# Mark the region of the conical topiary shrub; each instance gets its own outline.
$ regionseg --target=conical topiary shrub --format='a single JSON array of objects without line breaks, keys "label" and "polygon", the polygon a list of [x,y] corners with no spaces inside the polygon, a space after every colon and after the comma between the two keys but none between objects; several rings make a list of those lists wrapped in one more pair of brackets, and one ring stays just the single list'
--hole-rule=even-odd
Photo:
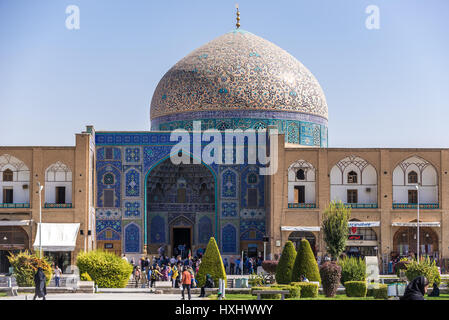
[{"label": "conical topiary shrub", "polygon": [[210,274],[214,281],[215,287],[219,287],[219,279],[224,279],[226,285],[226,274],[221,255],[214,237],[211,237],[207,246],[204,254],[202,257],[198,272],[196,276],[198,283],[199,287],[205,286],[206,276],[208,274]]},{"label": "conical topiary shrub", "polygon": [[295,261],[296,255],[296,251],[294,246],[291,241],[287,241],[283,249],[278,265],[276,269],[276,273],[275,277],[278,284],[288,284],[291,282],[293,266]]},{"label": "conical topiary shrub", "polygon": [[302,239],[299,246],[294,265],[292,273],[292,282],[297,282],[301,281],[301,276],[305,276],[309,281],[316,281],[321,283],[321,279],[318,266],[308,240]]}]

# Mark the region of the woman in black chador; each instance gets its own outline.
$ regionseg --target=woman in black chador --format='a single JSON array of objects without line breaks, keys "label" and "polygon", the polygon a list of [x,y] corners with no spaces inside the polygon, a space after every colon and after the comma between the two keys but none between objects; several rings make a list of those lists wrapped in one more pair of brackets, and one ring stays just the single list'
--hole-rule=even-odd
[{"label": "woman in black chador", "polygon": [[424,295],[426,294],[429,283],[427,279],[423,276],[419,276],[409,283],[404,293],[403,297],[399,298],[402,300],[425,300]]},{"label": "woman in black chador", "polygon": [[46,300],[45,295],[47,294],[46,289],[46,277],[41,267],[39,267],[34,277],[35,287],[35,294],[33,300],[37,299],[36,298],[36,297],[43,298],[43,300]]}]

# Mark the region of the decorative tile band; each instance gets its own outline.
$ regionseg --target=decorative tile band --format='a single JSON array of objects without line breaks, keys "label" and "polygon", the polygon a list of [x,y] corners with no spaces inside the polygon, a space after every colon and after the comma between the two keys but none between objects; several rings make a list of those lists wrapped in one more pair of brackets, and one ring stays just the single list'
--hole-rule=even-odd
[{"label": "decorative tile band", "polygon": [[28,203],[0,203],[0,208],[30,208],[30,204]]},{"label": "decorative tile band", "polygon": [[303,209],[312,208],[316,208],[316,204],[314,203],[288,203],[288,208]]},{"label": "decorative tile band", "polygon": [[44,206],[44,208],[72,208],[72,203],[56,204],[58,203],[45,203]]},{"label": "decorative tile band", "polygon": [[240,110],[230,111],[221,110],[219,111],[205,111],[181,113],[153,118],[151,122],[152,127],[158,128],[161,123],[164,123],[176,121],[195,120],[202,119],[216,119],[221,120],[233,118],[239,120],[243,118],[283,120],[291,120],[311,122],[321,124],[327,126],[328,122],[324,117],[298,112],[274,111],[268,111]]},{"label": "decorative tile band", "polygon": [[365,203],[345,203],[344,205],[348,207],[359,209],[374,209],[378,208],[378,204],[376,203],[367,204]]},{"label": "decorative tile band", "polygon": [[[407,203],[393,203],[393,209],[417,209],[417,204]],[[419,206],[420,209],[439,209],[439,203],[421,203]]]},{"label": "decorative tile band", "polygon": [[163,211],[184,212],[188,211],[197,212],[214,212],[215,210],[215,205],[213,204],[204,204],[184,203],[180,204],[172,203],[151,203],[147,206],[149,210],[154,212],[159,211]]}]

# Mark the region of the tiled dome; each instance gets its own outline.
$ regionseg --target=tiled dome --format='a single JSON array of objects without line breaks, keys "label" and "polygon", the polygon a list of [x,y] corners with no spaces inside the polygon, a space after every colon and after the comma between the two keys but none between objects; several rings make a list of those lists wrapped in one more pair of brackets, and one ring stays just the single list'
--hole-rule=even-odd
[{"label": "tiled dome", "polygon": [[217,110],[223,111],[230,110],[262,110],[295,112],[313,115],[327,119],[328,113],[325,96],[318,82],[309,70],[289,53],[270,42],[249,32],[237,29],[215,39],[190,53],[171,68],[160,81],[153,96],[151,104],[151,119],[179,113]]}]

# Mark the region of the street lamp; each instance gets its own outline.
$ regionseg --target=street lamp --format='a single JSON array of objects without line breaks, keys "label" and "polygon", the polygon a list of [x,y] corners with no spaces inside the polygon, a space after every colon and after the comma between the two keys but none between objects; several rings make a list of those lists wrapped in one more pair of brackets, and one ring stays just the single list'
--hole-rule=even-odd
[{"label": "street lamp", "polygon": [[419,264],[419,254],[420,246],[419,242],[420,238],[419,231],[419,222],[420,224],[419,218],[420,220],[419,213],[419,206],[420,208],[419,201],[419,186],[418,184],[414,187],[416,187],[417,193],[417,260]]},{"label": "street lamp", "polygon": [[39,255],[41,259],[42,257],[42,247],[41,243],[42,233],[42,229],[41,222],[42,218],[41,201],[41,192],[43,188],[43,186],[39,183],[41,182],[37,182],[39,198]]}]

